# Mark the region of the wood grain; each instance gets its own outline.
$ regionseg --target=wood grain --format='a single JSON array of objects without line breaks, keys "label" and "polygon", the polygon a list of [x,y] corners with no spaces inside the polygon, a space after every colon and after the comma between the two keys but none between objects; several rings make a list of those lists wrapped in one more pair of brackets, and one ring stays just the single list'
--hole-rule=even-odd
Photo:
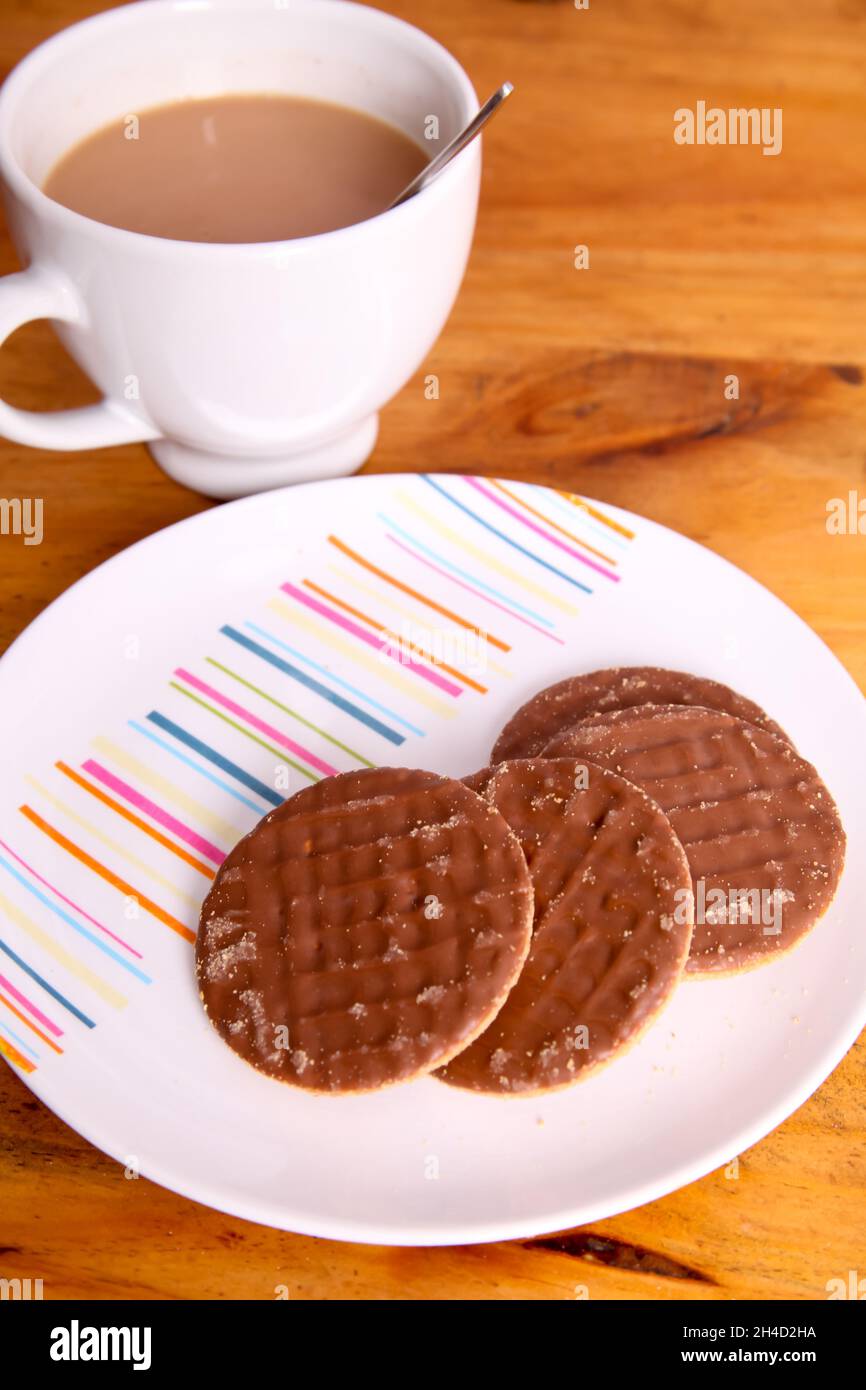
[{"label": "wood grain", "polygon": [[[827,535],[827,500],[866,490],[866,188],[862,176],[866,146],[866,6],[857,0],[751,0],[591,0],[589,10],[528,0],[394,0],[387,8],[423,26],[453,50],[483,93],[509,77],[517,93],[487,137],[481,217],[466,284],[450,323],[421,370],[387,410],[370,470],[469,469],[563,485],[639,511],[681,531],[749,570],[815,627],[862,686],[866,685],[866,537]],[[738,1179],[719,1172],[647,1207],[558,1238],[427,1252],[351,1246],[285,1235],[222,1216],[124,1173],[37,1103],[8,1068],[0,1073],[0,1276],[43,1277],[46,1297],[271,1299],[283,1284],[292,1298],[485,1299],[824,1297],[826,1282],[861,1266],[866,1173],[866,1048],[862,1039],[814,1097],[772,1135],[740,1158]],[[0,641],[4,645],[75,579],[138,538],[211,504],[164,479],[142,447],[57,457],[0,441],[0,495],[44,498],[46,539],[40,548],[0,536]],[[43,324],[21,329],[0,353],[0,393],[30,409],[83,403],[94,395]],[[672,140],[673,111],[702,99],[714,105],[783,107],[784,152],[773,160],[753,147],[678,147]],[[0,57],[3,72],[44,37],[101,6],[71,0],[6,0]],[[7,239],[0,242],[0,272],[16,267]],[[589,247],[589,270],[574,269],[574,247]],[[439,377],[439,399],[424,398],[428,375]],[[724,383],[739,377],[739,400],[726,400]]]}]

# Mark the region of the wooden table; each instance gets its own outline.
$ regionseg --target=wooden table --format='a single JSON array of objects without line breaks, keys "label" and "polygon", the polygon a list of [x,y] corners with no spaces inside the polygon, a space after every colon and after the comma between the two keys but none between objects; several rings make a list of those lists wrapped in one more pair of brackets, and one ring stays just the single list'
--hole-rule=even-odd
[{"label": "wooden table", "polygon": [[[393,0],[387,7],[428,29],[455,53],[484,93],[509,77],[518,90],[488,136],[479,232],[462,297],[431,357],[385,413],[370,470],[473,469],[565,486],[639,511],[702,542],[755,575],[813,625],[863,686],[866,681],[866,535],[828,535],[827,500],[866,490],[866,179],[866,17],[860,5],[821,0],[794,7],[786,0],[590,0],[590,7],[515,0]],[[7,1067],[0,1074],[0,1275],[43,1275],[47,1297],[269,1299],[281,1283],[297,1298],[570,1299],[582,1283],[594,1298],[824,1298],[826,1281],[862,1266],[866,1163],[866,1047],[862,1039],[814,1097],[772,1135],[742,1156],[736,1183],[718,1172],[650,1206],[559,1238],[428,1252],[349,1246],[273,1232],[213,1212],[142,1181],[133,1182],[38,1103]],[[1,442],[0,495],[45,498],[45,542],[37,548],[0,536],[0,640],[4,646],[72,581],[135,540],[211,504],[164,479],[142,446],[57,457]],[[95,396],[42,324],[20,331],[0,355],[0,391],[17,405],[77,405]],[[673,112],[702,99],[719,106],[783,107],[784,152],[772,159],[754,147],[678,146],[673,139]],[[101,6],[82,0],[5,0],[0,65],[4,71],[44,37]],[[425,400],[423,378],[439,375],[439,400]],[[589,269],[574,269],[574,247],[589,247]],[[4,239],[0,271],[14,269],[14,253]],[[740,399],[727,400],[723,383],[737,375]]]}]

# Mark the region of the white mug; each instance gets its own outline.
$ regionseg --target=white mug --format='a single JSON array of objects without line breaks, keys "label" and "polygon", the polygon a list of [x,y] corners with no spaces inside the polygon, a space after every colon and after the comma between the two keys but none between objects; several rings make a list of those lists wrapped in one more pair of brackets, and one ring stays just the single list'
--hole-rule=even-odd
[{"label": "white mug", "polygon": [[329,233],[275,243],[211,244],[157,238],[101,224],[47,198],[39,187],[59,157],[86,135],[110,122],[174,100],[233,92],[283,91],[356,107],[391,122],[423,144],[425,129],[439,132],[429,155],[449,141],[479,108],[470,79],[445,49],[417,29],[383,12],[344,0],[144,0],[78,23],[40,46],[18,65],[0,91],[0,168],[8,222],[25,270],[0,280],[0,342],[27,320],[50,318],[64,345],[105,396],[101,402],[82,409],[39,413],[0,404],[0,435],[35,446],[69,451],[144,440],[168,476],[214,497],[233,497],[297,481],[349,473],[365,461],[375,444],[378,411],[414,373],[442,329],[462,280],[474,228],[480,173],[480,140],[469,145],[427,189],[394,210]]}]

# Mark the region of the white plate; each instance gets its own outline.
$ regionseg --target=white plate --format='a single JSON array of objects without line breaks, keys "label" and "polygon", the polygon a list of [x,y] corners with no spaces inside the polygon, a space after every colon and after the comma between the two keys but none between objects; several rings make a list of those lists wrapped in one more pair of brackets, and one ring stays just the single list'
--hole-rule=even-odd
[{"label": "white plate", "polygon": [[[546,1232],[610,1215],[657,1197],[723,1164],[786,1118],[833,1069],[858,1034],[866,1014],[866,796],[866,704],[821,640],[767,591],[708,551],[648,521],[606,507],[606,519],[545,488],[444,476],[360,478],[288,489],[214,509],[137,544],[76,584],[21,636],[0,663],[6,771],[0,805],[0,1045],[37,1095],[80,1133],[124,1164],[181,1193],[241,1217],[320,1236],[398,1244],[476,1242]],[[849,833],[848,867],[828,916],[791,955],[740,978],[688,982],[637,1047],[574,1089],[539,1099],[477,1097],[427,1079],[364,1097],[315,1098],[264,1078],[232,1054],[205,1019],[195,993],[190,942],[209,866],[268,808],[287,766],[290,791],[306,784],[311,770],[354,767],[360,758],[460,775],[481,766],[504,719],[533,691],[571,672],[618,664],[662,664],[726,681],[767,708],[826,778]],[[483,693],[412,653],[426,638],[436,657],[488,689]],[[431,602],[490,633],[485,646]],[[587,543],[611,558],[593,570]]]}]

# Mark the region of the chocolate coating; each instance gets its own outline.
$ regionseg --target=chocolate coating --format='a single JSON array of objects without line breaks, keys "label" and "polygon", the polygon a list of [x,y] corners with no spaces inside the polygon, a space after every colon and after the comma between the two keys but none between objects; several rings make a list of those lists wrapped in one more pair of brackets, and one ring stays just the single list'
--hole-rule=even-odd
[{"label": "chocolate coating", "polygon": [[529,954],[518,981],[491,1025],[438,1075],[452,1085],[500,1094],[535,1093],[569,1085],[634,1041],[667,1001],[681,976],[692,937],[690,875],[683,851],[663,813],[639,788],[605,769],[585,764],[587,785],[582,787],[581,763],[571,760],[511,760],[467,779],[497,808],[513,828],[527,858],[535,892],[535,926]]},{"label": "chocolate coating", "polygon": [[517,976],[529,946],[534,896],[520,845],[497,810],[460,782],[423,771],[380,768],[336,775],[305,789],[265,817],[227,856],[204,903],[196,946],[197,977],[204,1008],[221,1037],[244,1059],[270,1076],[316,1092],[369,1091],[431,1070],[464,1046],[492,1019]]},{"label": "chocolate coating", "polygon": [[540,691],[521,707],[503,728],[491,752],[491,763],[506,759],[541,755],[554,735],[596,712],[607,712],[643,704],[695,705],[727,712],[787,739],[783,731],[760,707],[723,684],[690,674],[653,667],[624,667],[605,669],[569,678]]},{"label": "chocolate coating", "polygon": [[689,973],[730,972],[771,959],[794,944],[826,910],[835,893],[844,863],[845,837],[836,806],[814,767],[799,756],[787,741],[731,715],[709,709],[648,705],[591,717],[548,744],[548,756],[584,757],[622,774],[643,788],[666,812],[687,854],[698,908],[688,968]]}]

